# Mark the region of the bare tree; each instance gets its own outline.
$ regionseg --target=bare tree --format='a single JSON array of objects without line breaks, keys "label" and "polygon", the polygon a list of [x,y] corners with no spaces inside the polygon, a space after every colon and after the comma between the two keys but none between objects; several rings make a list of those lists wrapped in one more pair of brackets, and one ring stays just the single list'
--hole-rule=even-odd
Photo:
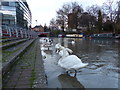
[{"label": "bare tree", "polygon": [[50,26],[52,26],[56,24],[56,21],[53,17],[50,21]]},{"label": "bare tree", "polygon": [[68,27],[68,14],[72,13],[76,13],[80,12],[80,14],[83,10],[83,8],[76,2],[70,2],[72,3],[67,3],[62,6],[62,8],[57,11],[57,19],[56,20],[57,22],[61,27],[63,31],[65,30],[63,29]]},{"label": "bare tree", "polygon": [[109,20],[110,20],[113,26],[113,32],[117,31],[115,29],[115,24],[117,20],[116,21],[117,13],[117,8],[118,10],[117,2],[114,2],[114,0],[107,0],[107,2],[103,3],[102,10],[103,8],[103,12],[105,12],[108,17],[107,16],[106,21]]},{"label": "bare tree", "polygon": [[99,10],[101,10],[101,8],[97,5],[93,5],[90,7],[88,6],[86,10],[87,10],[88,13],[92,16],[97,17],[98,15]]},{"label": "bare tree", "polygon": [[102,8],[97,5],[93,5],[91,6],[89,8],[89,5],[86,9],[86,10],[88,14],[88,18],[87,19],[89,20],[86,20],[90,22],[89,23],[88,25],[90,30],[96,29],[95,28],[97,25],[97,21],[99,21],[98,18],[99,20],[99,15],[98,14],[101,9]]},{"label": "bare tree", "polygon": [[117,13],[117,7],[118,9],[117,4],[117,3],[113,1],[115,0],[107,0],[107,2],[103,3],[102,8],[102,10],[105,14],[106,12],[106,14],[109,18],[111,21],[115,22],[115,19],[117,15],[116,11]]},{"label": "bare tree", "polygon": [[56,18],[57,24],[59,24],[60,25],[63,31],[64,31],[65,23],[67,18],[64,11],[61,9],[60,8],[57,12],[57,20]]},{"label": "bare tree", "polygon": [[79,13],[77,12],[82,13],[84,11],[81,4],[80,6],[78,3],[79,2],[73,2],[71,3],[72,5],[71,4],[72,9],[71,7],[72,12],[70,13]]}]

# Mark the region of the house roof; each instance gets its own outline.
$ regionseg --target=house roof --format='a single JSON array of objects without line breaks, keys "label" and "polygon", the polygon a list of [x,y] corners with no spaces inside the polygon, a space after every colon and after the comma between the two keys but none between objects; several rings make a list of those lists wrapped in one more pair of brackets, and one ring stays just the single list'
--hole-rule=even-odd
[{"label": "house roof", "polygon": [[32,28],[38,28],[42,27],[43,29],[43,26],[41,25],[38,26],[37,24],[35,27]]}]

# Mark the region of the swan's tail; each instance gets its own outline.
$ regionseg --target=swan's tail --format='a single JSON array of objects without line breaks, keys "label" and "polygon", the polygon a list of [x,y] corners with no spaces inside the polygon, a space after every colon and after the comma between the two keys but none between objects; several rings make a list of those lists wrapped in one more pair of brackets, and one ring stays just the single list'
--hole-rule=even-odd
[{"label": "swan's tail", "polygon": [[82,67],[86,67],[88,64],[89,63],[83,63]]},{"label": "swan's tail", "polygon": [[70,67],[76,70],[82,68],[86,67],[88,64],[89,63],[82,63],[80,64],[75,65],[72,67]]}]

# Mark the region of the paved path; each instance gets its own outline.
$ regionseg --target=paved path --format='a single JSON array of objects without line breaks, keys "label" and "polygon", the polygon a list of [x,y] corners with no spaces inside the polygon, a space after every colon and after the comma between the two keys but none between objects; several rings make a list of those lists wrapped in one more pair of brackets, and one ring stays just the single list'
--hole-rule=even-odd
[{"label": "paved path", "polygon": [[16,44],[21,43],[27,40],[28,39],[22,39],[18,40],[14,41],[15,40],[8,42],[2,43],[2,47],[1,45],[0,48],[5,49],[11,47],[9,46],[18,45]]},{"label": "paved path", "polygon": [[39,40],[38,38],[37,40],[35,40],[33,44],[30,46],[29,47],[25,52],[14,65],[13,67],[8,74],[3,77],[3,88],[43,88],[47,87],[46,83],[46,79],[44,69],[43,63],[41,55]]},{"label": "paved path", "polygon": [[[34,39],[30,40],[27,41],[21,45],[22,44],[18,45],[17,46],[20,48],[17,50],[15,50],[12,48],[13,49],[8,52],[7,50],[8,54],[7,52],[6,56],[4,50],[2,50],[2,56],[3,54],[2,59],[2,75],[7,74],[5,73],[9,71],[8,70],[12,67],[10,66],[13,66],[14,62],[16,62],[20,56],[25,50],[30,44],[31,46],[31,43],[35,40]],[[16,48],[16,46],[17,45],[13,46],[14,47]],[[24,47],[23,45],[24,44]],[[11,49],[11,48],[10,47],[10,49]]]}]

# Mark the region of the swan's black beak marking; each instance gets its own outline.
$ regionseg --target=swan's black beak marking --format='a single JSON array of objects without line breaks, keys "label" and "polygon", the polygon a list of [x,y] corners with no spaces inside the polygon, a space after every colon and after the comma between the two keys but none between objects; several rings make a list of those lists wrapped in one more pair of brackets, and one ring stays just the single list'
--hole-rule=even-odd
[{"label": "swan's black beak marking", "polygon": [[60,52],[60,49],[56,49],[55,52],[58,53]]}]

